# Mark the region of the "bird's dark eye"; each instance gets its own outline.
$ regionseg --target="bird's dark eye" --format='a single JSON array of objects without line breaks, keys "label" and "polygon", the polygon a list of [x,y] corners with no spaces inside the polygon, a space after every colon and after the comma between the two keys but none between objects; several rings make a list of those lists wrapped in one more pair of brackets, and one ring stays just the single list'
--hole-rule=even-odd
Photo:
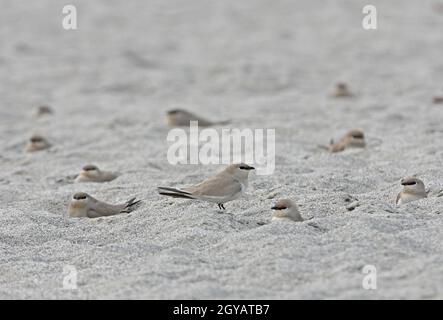
[{"label": "bird's dark eye", "polygon": [[356,133],[352,135],[353,138],[362,139],[364,138],[364,135],[360,133]]},{"label": "bird's dark eye", "polygon": [[179,112],[179,110],[171,110],[167,112],[169,115],[175,114]]},{"label": "bird's dark eye", "polygon": [[34,143],[38,142],[42,142],[44,140],[40,137],[33,137],[29,140]]},{"label": "bird's dark eye", "polygon": [[90,165],[86,165],[88,166],[84,166],[83,169],[85,171],[90,171],[97,170],[97,167]]},{"label": "bird's dark eye", "polygon": [[76,200],[83,200],[87,198],[86,195],[74,195],[73,199],[74,198]]}]

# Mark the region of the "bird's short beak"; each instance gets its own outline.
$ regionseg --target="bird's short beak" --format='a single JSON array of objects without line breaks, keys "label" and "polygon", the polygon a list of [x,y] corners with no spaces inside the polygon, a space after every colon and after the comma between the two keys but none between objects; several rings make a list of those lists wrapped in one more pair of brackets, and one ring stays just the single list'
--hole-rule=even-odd
[{"label": "bird's short beak", "polygon": [[248,170],[255,170],[255,167],[250,166],[249,165]]},{"label": "bird's short beak", "polygon": [[275,206],[271,207],[272,210],[279,210],[279,208]]}]

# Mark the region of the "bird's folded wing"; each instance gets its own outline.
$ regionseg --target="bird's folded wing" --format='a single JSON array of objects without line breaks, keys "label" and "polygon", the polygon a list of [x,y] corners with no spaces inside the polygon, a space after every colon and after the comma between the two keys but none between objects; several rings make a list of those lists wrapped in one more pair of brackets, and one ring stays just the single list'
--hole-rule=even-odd
[{"label": "bird's folded wing", "polygon": [[109,204],[101,202],[94,202],[96,203],[92,203],[90,207],[90,211],[94,211],[97,214],[101,216],[105,216],[114,215],[122,212],[125,208],[126,204],[114,205]]},{"label": "bird's folded wing", "polygon": [[210,121],[202,118],[198,118],[193,121],[198,121],[198,125],[202,127],[206,127],[211,126],[214,124]]},{"label": "bird's folded wing", "polygon": [[103,216],[103,215],[91,209],[87,211],[87,217],[90,218],[97,218]]},{"label": "bird's folded wing", "polygon": [[225,197],[232,196],[240,192],[242,188],[240,183],[236,180],[229,176],[222,176],[218,175],[208,179],[197,185],[196,186],[185,189],[184,190],[191,193],[193,196],[216,197]]}]

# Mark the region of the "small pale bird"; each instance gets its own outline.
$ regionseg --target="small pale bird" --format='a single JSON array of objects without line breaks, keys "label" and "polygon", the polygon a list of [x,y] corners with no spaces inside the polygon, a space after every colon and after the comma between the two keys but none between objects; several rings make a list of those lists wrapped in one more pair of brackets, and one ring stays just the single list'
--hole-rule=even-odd
[{"label": "small pale bird", "polygon": [[243,163],[238,164],[232,164],[228,166],[222,171],[198,184],[190,187],[179,189],[164,187],[158,187],[159,194],[169,196],[176,198],[195,199],[215,203],[218,205],[219,209],[225,210],[224,204],[228,202],[239,198],[246,190],[248,186],[248,180],[249,172],[256,168]]},{"label": "small pale bird", "polygon": [[401,185],[403,185],[403,190],[397,196],[396,200],[396,204],[399,205],[403,204],[420,199],[427,198],[427,193],[423,181],[417,178],[412,176],[413,177],[406,177],[401,180]]},{"label": "small pale bird", "polygon": [[79,175],[76,177],[75,182],[79,183],[80,182],[106,182],[111,181],[117,178],[117,174],[107,171],[101,171],[97,166],[93,165],[85,165],[82,169]]},{"label": "small pale bird", "polygon": [[94,198],[88,194],[83,192],[79,192],[74,194],[69,205],[68,212],[70,217],[82,217],[95,218],[105,216],[110,216],[122,213],[128,213],[133,211],[136,206],[141,200],[136,201],[136,198],[133,198],[122,204],[113,205],[105,203]]},{"label": "small pale bird", "polygon": [[349,91],[348,86],[344,83],[337,83],[334,90],[332,94],[332,96],[339,98],[344,97],[350,97],[354,95]]},{"label": "small pale bird", "polygon": [[51,147],[51,145],[46,139],[39,135],[33,135],[29,140],[25,148],[25,151],[28,152],[33,152],[42,150],[47,149]]},{"label": "small pale bird", "polygon": [[338,142],[334,143],[332,139],[329,146],[329,151],[333,153],[338,152],[344,151],[347,148],[364,148],[366,145],[364,133],[361,129],[350,129]]},{"label": "small pale bird", "polygon": [[298,221],[304,221],[304,220],[300,214],[298,207],[296,203],[289,199],[279,199],[271,209],[275,210],[272,217],[272,220],[288,220],[300,222]]},{"label": "small pale bird", "polygon": [[185,110],[181,109],[175,109],[167,112],[167,124],[171,127],[189,126],[191,121],[198,121],[198,126],[202,127],[206,127],[216,125],[223,125],[229,123],[229,121],[223,121],[213,122],[203,118]]}]

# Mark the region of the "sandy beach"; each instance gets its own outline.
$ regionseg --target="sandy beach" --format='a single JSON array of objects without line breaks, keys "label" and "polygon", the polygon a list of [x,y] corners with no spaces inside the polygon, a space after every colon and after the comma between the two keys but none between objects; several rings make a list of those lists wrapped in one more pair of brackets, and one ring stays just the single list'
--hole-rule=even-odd
[{"label": "sandy beach", "polygon": [[[63,5],[58,1],[22,2],[3,0],[0,12],[0,271],[0,299],[443,299],[443,104],[433,103],[433,96],[443,95],[443,3],[439,1],[371,1],[378,13],[378,30],[362,29],[364,1],[287,1],[182,1],[178,0],[120,1],[69,1],[78,8],[78,30],[63,30]],[[246,196],[226,204],[226,211],[221,213],[214,204],[159,196],[157,186],[182,186],[200,182],[224,166],[211,165],[170,165],[167,159],[169,129],[164,122],[167,109],[183,108],[214,120],[231,119],[230,128],[276,129],[276,171],[271,175],[252,175]],[[71,196],[80,190],[109,203],[123,202],[133,197],[143,200],[139,208],[131,213],[96,219],[72,219],[66,215]],[[400,178],[417,174],[429,190],[428,198],[396,207],[396,194],[401,191]],[[363,129],[368,147],[332,154],[318,147],[338,138],[351,128]],[[297,202],[306,221],[298,223],[271,222],[272,207],[277,199],[288,197]],[[74,183],[72,178],[88,163],[119,173],[118,179],[104,183]],[[53,146],[48,150],[25,154],[24,147],[31,134],[42,134]],[[364,265],[377,267],[377,290],[367,290],[362,287]],[[66,266],[74,266],[77,272],[77,290],[63,288]],[[337,82],[347,83],[354,97],[338,99],[329,95]],[[50,105],[55,113],[36,118],[33,114],[39,105]],[[345,207],[356,200],[359,205],[351,212]]]}]

